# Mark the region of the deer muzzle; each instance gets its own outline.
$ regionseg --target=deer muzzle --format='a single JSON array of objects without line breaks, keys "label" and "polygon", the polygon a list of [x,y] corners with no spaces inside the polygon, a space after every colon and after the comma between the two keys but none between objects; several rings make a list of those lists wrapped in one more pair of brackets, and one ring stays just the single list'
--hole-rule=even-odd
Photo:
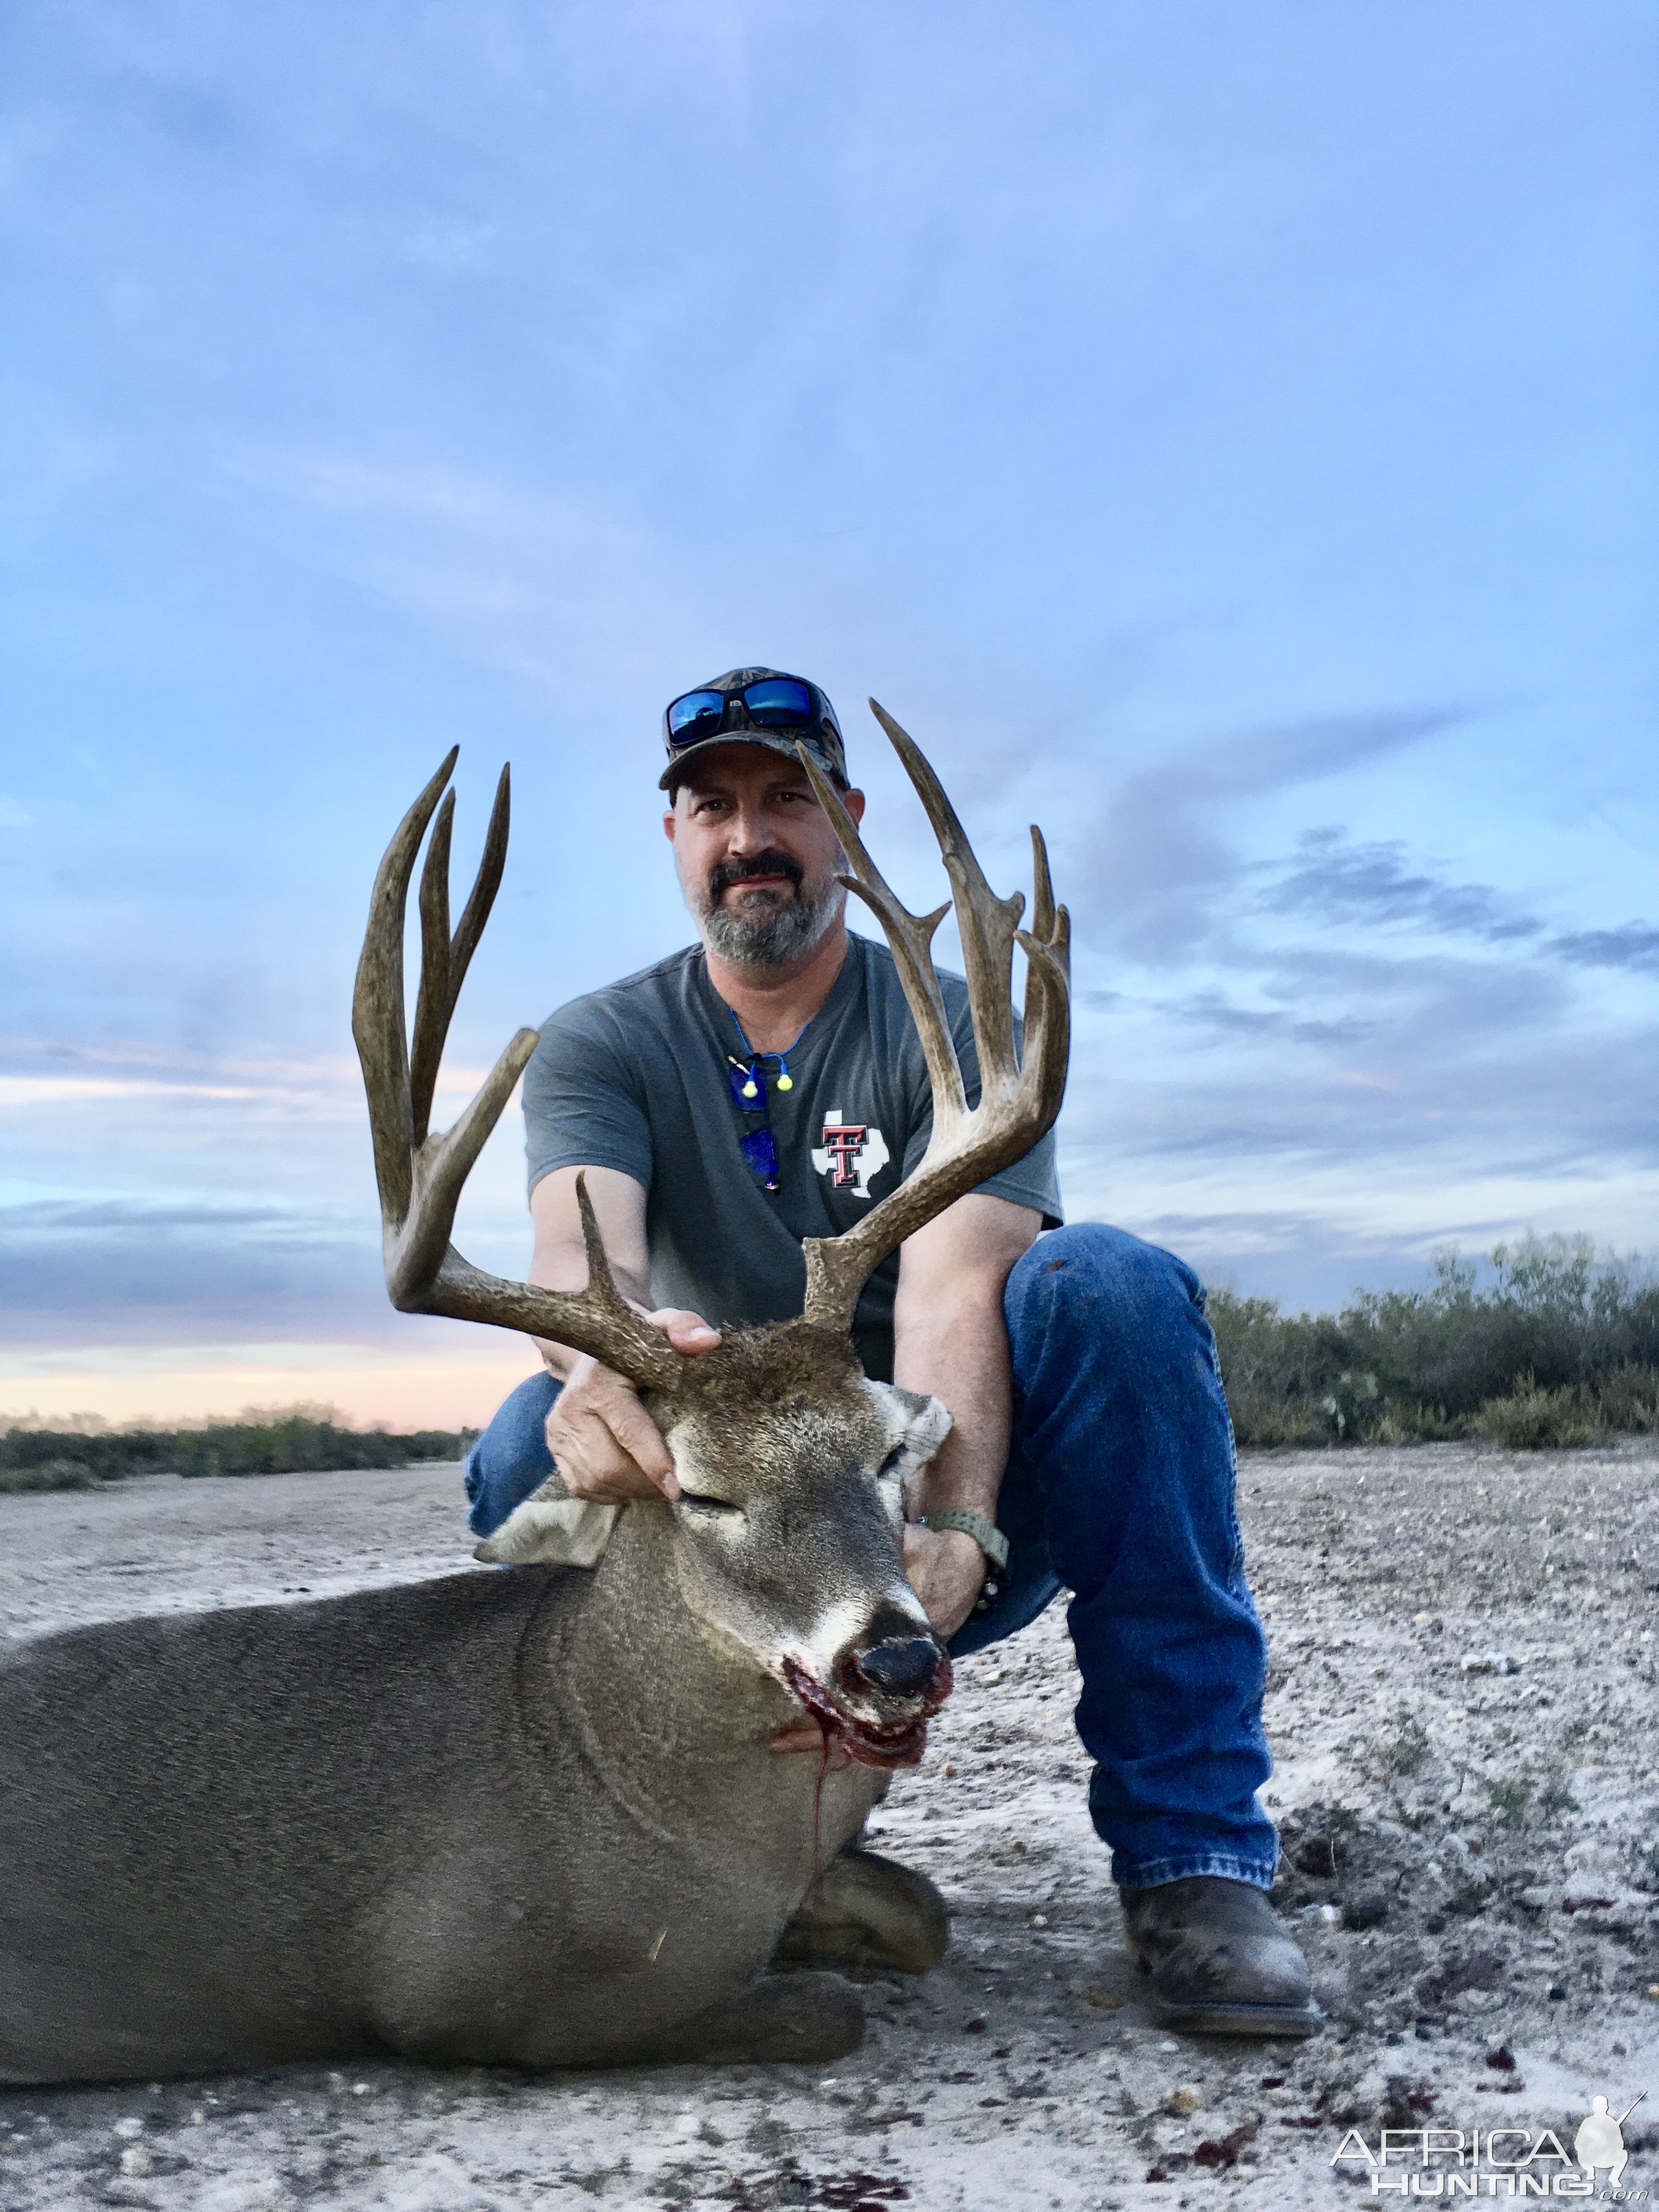
[{"label": "deer muzzle", "polygon": [[941,1666],[946,1663],[943,1649],[932,1636],[890,1637],[868,1648],[850,1653],[842,1666],[853,1679],[848,1686],[885,1699],[927,1698]]},{"label": "deer muzzle", "polygon": [[867,1635],[841,1654],[826,1684],[795,1656],[784,1658],[781,1678],[822,1729],[826,1743],[837,1742],[856,1762],[883,1768],[918,1764],[925,1749],[927,1723],[951,1692],[951,1662],[938,1639],[908,1625],[902,1632],[880,1636]]}]

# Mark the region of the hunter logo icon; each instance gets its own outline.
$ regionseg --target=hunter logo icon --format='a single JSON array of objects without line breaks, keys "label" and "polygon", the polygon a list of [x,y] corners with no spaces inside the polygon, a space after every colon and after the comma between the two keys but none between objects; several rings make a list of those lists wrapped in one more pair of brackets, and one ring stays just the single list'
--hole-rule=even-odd
[{"label": "hunter logo icon", "polygon": [[1622,2124],[1646,2095],[1644,2090],[1620,2117],[1612,2115],[1607,2096],[1597,2094],[1592,2100],[1592,2111],[1581,2124],[1574,2139],[1574,2154],[1580,2166],[1592,2177],[1601,2166],[1610,2167],[1609,2184],[1617,2190],[1629,2155],[1622,2138]]},{"label": "hunter logo icon", "polygon": [[871,1180],[890,1161],[891,1154],[880,1129],[876,1126],[847,1121],[839,1109],[827,1110],[823,1125],[823,1145],[811,1152],[812,1164],[818,1173],[829,1175],[832,1187],[854,1186],[852,1194],[861,1200],[871,1198]]}]

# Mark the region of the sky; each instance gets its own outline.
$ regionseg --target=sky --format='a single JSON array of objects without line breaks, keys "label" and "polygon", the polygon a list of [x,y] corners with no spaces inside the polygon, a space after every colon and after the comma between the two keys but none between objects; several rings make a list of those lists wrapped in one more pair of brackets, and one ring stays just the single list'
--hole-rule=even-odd
[{"label": "sky", "polygon": [[[814,677],[838,704],[876,857],[912,902],[938,896],[929,833],[862,702],[873,693],[930,751],[1000,889],[1027,879],[1026,823],[1042,823],[1075,926],[1076,1042],[1060,1139],[1066,1207],[1173,1245],[1212,1279],[1316,1307],[1528,1230],[1659,1250],[1654,1085],[1659,907],[1654,637],[1659,22],[1647,0],[635,0],[635,3],[16,0],[0,16],[0,538],[5,645],[0,667],[0,1410],[170,1420],[307,1401],[398,1426],[479,1421],[534,1358],[504,1333],[391,1312],[348,1007],[369,881],[392,824],[451,743],[461,744],[456,873],[472,866],[499,763],[513,762],[515,830],[503,890],[454,1024],[440,1107],[458,1109],[514,1029],[687,941],[654,789],[663,703],[721,669],[759,661]],[[529,1252],[516,1105],[474,1172],[457,1240],[480,1263],[516,1273]]]}]

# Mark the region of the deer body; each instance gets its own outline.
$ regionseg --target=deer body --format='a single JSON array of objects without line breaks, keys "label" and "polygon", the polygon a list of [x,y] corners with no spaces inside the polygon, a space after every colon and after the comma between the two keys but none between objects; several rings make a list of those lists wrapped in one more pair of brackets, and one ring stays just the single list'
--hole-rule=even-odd
[{"label": "deer body", "polygon": [[[741,1993],[760,1973],[813,1879],[818,1763],[769,1753],[769,1738],[798,1708],[787,1692],[712,1637],[677,1595],[666,1510],[629,1510],[595,1572],[532,1566],[319,1601],[99,1625],[21,1645],[0,1670],[0,1789],[22,1844],[0,1894],[0,2077],[12,2081],[153,2076],[398,2051],[431,2061],[547,2067],[652,2056],[678,2027]],[[882,1785],[877,1770],[857,1764],[824,1775],[816,1826],[823,1863],[854,1833]]]}]

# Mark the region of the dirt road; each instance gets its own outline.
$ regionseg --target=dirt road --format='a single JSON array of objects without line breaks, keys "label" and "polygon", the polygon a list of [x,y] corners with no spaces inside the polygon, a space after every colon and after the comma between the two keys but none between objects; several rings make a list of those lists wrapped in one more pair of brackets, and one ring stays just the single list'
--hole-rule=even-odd
[{"label": "dirt road", "polygon": [[[197,2212],[328,2205],[372,2212],[503,2212],[529,2206],[967,2208],[967,2212],[1248,2203],[1267,2211],[1371,2201],[1362,2160],[1330,2165],[1351,2128],[1376,2145],[1378,2126],[1556,2130],[1567,2148],[1597,2093],[1620,2111],[1647,2089],[1626,2130],[1626,2190],[1658,2190],[1659,2020],[1659,1759],[1654,1636],[1659,1622],[1658,1449],[1632,1445],[1522,1458],[1460,1446],[1253,1455],[1241,1467],[1240,1503],[1273,1658],[1267,1718],[1279,1765],[1267,1802],[1285,1827],[1280,1901],[1312,1956],[1328,2028],[1308,2045],[1181,2042],[1149,2027],[1132,1998],[1114,1893],[1084,1808],[1086,1765],[1069,1723],[1076,1688],[1060,1607],[1021,1638],[963,1666],[922,1770],[900,1778],[876,1820],[879,1845],[929,1870],[956,1910],[951,1953],[923,1982],[872,1981],[866,2043],[834,2071],[683,2069],[540,2080],[386,2065],[114,2090],[0,2091],[0,2208],[32,2212],[118,2204]],[[183,1483],[164,1477],[107,1493],[0,1498],[0,1617],[13,1635],[124,1613],[305,1595],[450,1571],[465,1558],[453,1468]]]}]

